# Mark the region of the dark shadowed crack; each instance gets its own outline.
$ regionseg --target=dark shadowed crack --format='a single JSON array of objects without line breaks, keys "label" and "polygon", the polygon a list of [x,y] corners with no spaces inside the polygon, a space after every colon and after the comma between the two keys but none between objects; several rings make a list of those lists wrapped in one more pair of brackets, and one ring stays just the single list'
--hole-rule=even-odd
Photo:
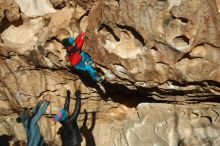
[{"label": "dark shadowed crack", "polygon": [[214,110],[210,109],[210,110],[216,114],[217,116],[214,120],[215,123],[217,121],[219,117],[219,113]]},{"label": "dark shadowed crack", "polygon": [[86,13],[81,16],[78,21],[81,22],[81,21],[84,17],[89,15],[90,11],[91,10],[87,10]]},{"label": "dark shadowed crack", "polygon": [[39,93],[41,94],[37,95],[35,96],[38,97],[38,98],[42,96],[46,93],[51,92],[56,92],[58,90],[54,89],[56,90],[45,90]]},{"label": "dark shadowed crack", "polygon": [[133,27],[125,25],[116,24],[116,26],[120,28],[120,29],[124,29],[132,33],[133,36],[144,46],[145,46],[145,41],[142,35]]},{"label": "dark shadowed crack", "polygon": [[[84,75],[80,76],[82,77],[80,77],[84,84],[89,87],[96,88],[102,99],[106,101],[111,100],[111,101],[125,105],[128,107],[137,107],[138,104],[146,102],[149,103],[174,103],[179,104],[207,102],[211,103],[220,101],[220,95],[215,95],[211,92],[208,89],[210,85],[220,88],[220,83],[218,82],[212,81],[190,82],[181,82],[173,81],[172,84],[181,87],[193,86],[197,86],[198,88],[197,89],[189,90],[163,89],[159,87],[147,88],[139,87],[135,87],[137,88],[136,90],[132,90],[125,86],[126,85],[115,83],[111,83],[107,81],[105,81],[100,85],[104,87],[106,92],[104,94],[103,92],[97,84],[97,83],[92,81]],[[192,100],[196,97],[199,97],[195,99],[197,100]],[[194,97],[192,96],[195,95]]]},{"label": "dark shadowed crack", "polygon": [[155,40],[155,44],[156,43],[166,46],[173,51],[178,52],[176,53],[181,53],[178,49],[171,45],[165,42],[163,42],[160,40]]},{"label": "dark shadowed crack", "polygon": [[120,6],[120,0],[114,0],[117,1]]},{"label": "dark shadowed crack", "polygon": [[0,25],[0,33],[1,33],[5,30],[10,26],[12,25],[16,27],[21,26],[19,25],[23,25],[23,21],[21,17],[17,20],[11,21],[9,21],[7,17],[6,18],[6,14],[5,17],[1,20]]},{"label": "dark shadowed crack", "polygon": [[215,48],[220,48],[220,47],[213,44],[206,42],[202,42],[204,43],[201,43],[193,47],[195,48],[199,46],[203,46],[207,45],[212,47]]},{"label": "dark shadowed crack", "polygon": [[120,41],[120,39],[115,33],[113,29],[109,26],[105,24],[101,24],[99,29],[97,30],[99,31],[105,28],[106,30],[107,31],[112,34],[112,35],[116,41]]},{"label": "dark shadowed crack", "polygon": [[183,23],[188,23],[189,21],[187,18],[175,16],[171,10],[170,13],[173,19],[177,19],[181,21]]},{"label": "dark shadowed crack", "polygon": [[128,140],[126,136],[126,132],[125,132],[124,128],[122,128],[123,136],[127,145],[128,146],[129,146],[129,144]]}]

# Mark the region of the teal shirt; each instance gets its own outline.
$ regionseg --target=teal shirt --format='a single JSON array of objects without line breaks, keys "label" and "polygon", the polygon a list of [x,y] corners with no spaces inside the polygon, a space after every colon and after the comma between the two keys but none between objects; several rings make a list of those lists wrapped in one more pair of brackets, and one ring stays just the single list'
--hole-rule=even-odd
[{"label": "teal shirt", "polygon": [[42,146],[44,142],[43,138],[40,133],[40,129],[38,123],[37,123],[41,116],[43,115],[47,108],[49,104],[49,101],[47,101],[42,105],[44,106],[40,107],[42,103],[41,99],[35,106],[32,112],[34,115],[34,117],[30,119],[26,119],[23,123],[24,126],[26,131],[27,136],[27,140],[28,146]]}]

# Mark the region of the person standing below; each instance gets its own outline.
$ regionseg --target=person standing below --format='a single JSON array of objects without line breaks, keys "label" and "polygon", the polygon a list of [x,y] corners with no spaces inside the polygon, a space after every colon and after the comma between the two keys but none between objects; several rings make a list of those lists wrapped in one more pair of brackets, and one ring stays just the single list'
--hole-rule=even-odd
[{"label": "person standing below", "polygon": [[57,122],[59,121],[60,122],[62,126],[59,130],[59,134],[61,135],[62,145],[65,146],[80,146],[81,144],[82,139],[81,137],[80,130],[77,123],[77,118],[80,112],[81,104],[81,100],[80,98],[81,94],[80,90],[76,90],[75,94],[76,98],[75,108],[73,113],[71,115],[69,114],[70,96],[71,92],[68,90],[67,89],[67,94],[64,106],[64,108],[60,109],[56,115],[54,117],[54,121]]},{"label": "person standing below", "polygon": [[42,106],[43,101],[41,100],[39,100],[32,111],[27,110],[27,109],[21,112],[19,116],[16,120],[19,123],[23,123],[27,136],[27,145],[30,146],[43,146],[44,142],[43,137],[41,135],[39,126],[37,122],[39,120],[46,110],[50,102],[51,96],[49,95],[47,95],[43,98],[46,98],[46,100],[44,104]]}]

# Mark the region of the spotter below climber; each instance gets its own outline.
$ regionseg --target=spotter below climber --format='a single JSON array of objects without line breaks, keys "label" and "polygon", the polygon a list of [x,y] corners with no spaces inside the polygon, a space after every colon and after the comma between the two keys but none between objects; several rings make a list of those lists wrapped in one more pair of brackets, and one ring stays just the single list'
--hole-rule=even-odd
[{"label": "spotter below climber", "polygon": [[70,97],[71,92],[68,90],[67,89],[67,94],[64,106],[64,108],[60,109],[56,115],[54,117],[54,121],[57,122],[59,121],[62,125],[62,126],[59,130],[59,134],[61,135],[62,145],[65,146],[80,146],[80,144],[82,140],[80,133],[80,130],[77,123],[77,118],[80,112],[81,105],[81,101],[80,96],[81,98],[81,94],[80,90],[76,90],[75,94],[76,98],[75,108],[73,113],[71,114],[69,113]]},{"label": "spotter below climber", "polygon": [[38,123],[39,120],[46,110],[50,102],[51,96],[49,95],[47,95],[43,98],[45,98],[45,102],[44,105],[42,100],[39,100],[32,111],[26,110],[22,111],[19,116],[16,120],[19,124],[20,123],[22,122],[26,132],[27,136],[27,145],[30,146],[43,146],[44,142],[44,140],[40,132],[40,129]]}]

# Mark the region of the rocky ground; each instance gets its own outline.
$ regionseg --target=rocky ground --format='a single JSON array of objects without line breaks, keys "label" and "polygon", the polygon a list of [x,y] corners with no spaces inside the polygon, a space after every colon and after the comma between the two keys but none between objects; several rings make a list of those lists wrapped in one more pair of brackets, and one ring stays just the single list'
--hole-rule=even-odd
[{"label": "rocky ground", "polygon": [[[26,136],[22,125],[16,123],[15,119],[24,108],[32,108],[37,101],[47,94],[52,94],[52,102],[46,112],[39,122],[43,136],[48,145],[57,146],[61,145],[60,136],[56,133],[61,125],[53,122],[51,118],[57,110],[63,106],[67,88],[72,91],[71,112],[74,108],[74,91],[79,88],[82,92],[82,108],[78,121],[82,131],[82,146],[210,146],[220,146],[220,123],[219,119],[220,111],[218,102],[220,98],[220,14],[220,0],[214,0],[77,0],[0,0],[0,136],[0,145],[7,145],[9,140],[12,146],[13,141],[26,141]],[[79,32],[84,31],[86,35],[83,50],[89,53],[94,62],[99,73],[105,75],[106,81],[99,85],[91,80],[87,74],[71,71],[65,59],[66,53],[61,44],[52,38],[60,35],[64,31],[68,31],[71,35],[76,37]]]}]

